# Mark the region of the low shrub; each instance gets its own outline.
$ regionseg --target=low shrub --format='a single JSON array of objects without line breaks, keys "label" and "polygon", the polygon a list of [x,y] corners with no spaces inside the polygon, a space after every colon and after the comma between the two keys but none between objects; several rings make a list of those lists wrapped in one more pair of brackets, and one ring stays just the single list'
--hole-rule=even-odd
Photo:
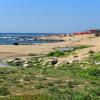
[{"label": "low shrub", "polygon": [[81,45],[76,47],[75,46],[75,50],[80,49],[82,49],[90,47],[89,45]]},{"label": "low shrub", "polygon": [[3,99],[0,98],[0,100],[59,100],[54,96],[50,95],[46,93],[39,93],[41,94],[37,93],[39,94],[34,94],[32,95],[28,94],[27,96],[27,94],[16,96],[12,96],[6,97]]},{"label": "low shrub", "polygon": [[49,88],[48,91],[49,93],[54,94],[62,94],[62,93],[57,87],[53,86]]},{"label": "low shrub", "polygon": [[73,81],[69,81],[67,85],[69,88],[74,88],[75,85]]},{"label": "low shrub", "polygon": [[95,36],[98,37],[100,36],[100,33],[96,33]]},{"label": "low shrub", "polygon": [[99,88],[94,91],[95,95],[100,96],[100,88]]},{"label": "low shrub", "polygon": [[3,96],[11,94],[10,93],[8,89],[9,88],[4,87],[0,87],[0,95]]},{"label": "low shrub", "polygon": [[93,76],[100,77],[100,70],[98,69],[92,69],[89,73],[89,75]]},{"label": "low shrub", "polygon": [[64,53],[59,51],[52,51],[54,52],[50,52],[46,55],[49,56],[53,56],[58,57],[64,55]]},{"label": "low shrub", "polygon": [[39,82],[35,84],[34,83],[34,87],[37,89],[40,89],[45,88],[45,85],[40,82]]},{"label": "low shrub", "polygon": [[89,50],[89,54],[91,54],[96,53],[92,50]]}]

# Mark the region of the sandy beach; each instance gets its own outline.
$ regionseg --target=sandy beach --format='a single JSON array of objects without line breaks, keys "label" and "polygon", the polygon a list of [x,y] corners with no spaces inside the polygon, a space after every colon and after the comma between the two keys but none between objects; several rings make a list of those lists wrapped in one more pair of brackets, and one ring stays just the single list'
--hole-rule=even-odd
[{"label": "sandy beach", "polygon": [[[65,40],[65,42],[53,43],[38,44],[30,45],[17,45],[19,46],[11,45],[0,45],[0,59],[6,59],[20,57],[28,57],[30,53],[31,54],[46,54],[54,49],[54,48],[59,47],[73,46],[80,45],[92,45],[93,47],[88,48],[77,51],[78,54],[81,55],[85,53],[86,53],[91,49],[95,51],[100,51],[100,37],[94,37],[94,35],[92,34],[90,35],[77,35],[73,37],[69,36],[64,37],[60,37],[64,40]],[[56,38],[58,38],[57,35]]]}]

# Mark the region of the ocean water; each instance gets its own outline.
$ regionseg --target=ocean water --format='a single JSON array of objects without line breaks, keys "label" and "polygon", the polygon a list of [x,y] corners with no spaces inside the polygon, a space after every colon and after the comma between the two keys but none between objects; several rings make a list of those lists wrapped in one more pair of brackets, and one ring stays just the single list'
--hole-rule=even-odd
[{"label": "ocean water", "polygon": [[45,36],[55,34],[53,33],[48,33],[50,34],[46,33],[0,33],[0,45],[11,45],[15,43],[22,44],[27,44],[25,45],[29,44],[33,44],[44,43],[56,42],[60,42],[58,41],[48,41],[38,40],[35,38],[32,37],[35,36],[33,37],[40,36]]}]

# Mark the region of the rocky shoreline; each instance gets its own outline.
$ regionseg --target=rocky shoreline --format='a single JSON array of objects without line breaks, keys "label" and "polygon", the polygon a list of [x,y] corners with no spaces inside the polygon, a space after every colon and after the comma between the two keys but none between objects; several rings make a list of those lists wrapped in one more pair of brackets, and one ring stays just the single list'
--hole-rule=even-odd
[{"label": "rocky shoreline", "polygon": [[13,36],[15,35],[11,36],[13,35],[9,36],[11,35],[5,36],[7,35],[3,36],[0,36],[0,45],[29,45],[36,44],[49,43],[63,42],[64,42],[64,40],[60,38],[55,38],[55,36],[59,37],[59,35],[51,35],[41,36],[43,35],[39,36],[30,36],[26,35],[28,36],[24,35],[26,36],[23,35],[19,36],[21,35],[16,36],[18,35]]}]

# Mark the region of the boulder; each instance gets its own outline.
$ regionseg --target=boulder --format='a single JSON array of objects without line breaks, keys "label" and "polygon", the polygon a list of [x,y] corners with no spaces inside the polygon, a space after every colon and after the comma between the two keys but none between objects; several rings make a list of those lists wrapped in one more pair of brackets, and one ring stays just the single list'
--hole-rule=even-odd
[{"label": "boulder", "polygon": [[44,66],[49,67],[53,67],[58,63],[58,59],[56,58],[50,58],[46,60],[43,62],[43,67],[46,67]]},{"label": "boulder", "polygon": [[29,67],[29,64],[25,63],[23,65],[24,69],[25,68]]}]

